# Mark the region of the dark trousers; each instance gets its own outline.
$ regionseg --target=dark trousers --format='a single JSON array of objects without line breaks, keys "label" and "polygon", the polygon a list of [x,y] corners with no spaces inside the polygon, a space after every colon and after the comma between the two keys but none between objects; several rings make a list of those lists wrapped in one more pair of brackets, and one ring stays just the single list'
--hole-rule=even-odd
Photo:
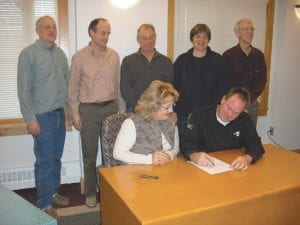
[{"label": "dark trousers", "polygon": [[248,113],[250,116],[255,126],[257,126],[257,122],[258,116],[257,116],[259,104],[257,100],[254,101],[249,105],[247,109]]}]

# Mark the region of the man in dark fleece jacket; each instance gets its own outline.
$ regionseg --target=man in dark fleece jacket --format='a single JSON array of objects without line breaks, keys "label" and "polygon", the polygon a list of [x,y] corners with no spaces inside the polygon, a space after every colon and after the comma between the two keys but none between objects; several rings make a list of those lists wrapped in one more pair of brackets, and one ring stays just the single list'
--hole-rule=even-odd
[{"label": "man in dark fleece jacket", "polygon": [[201,107],[196,110],[190,115],[181,143],[181,149],[184,156],[188,159],[203,166],[213,166],[213,158],[207,153],[230,149],[245,148],[245,154],[236,158],[231,164],[232,168],[236,170],[246,170],[250,163],[256,162],[265,152],[262,145],[253,122],[247,112],[244,112],[250,101],[249,93],[246,88],[239,87],[230,89],[228,94],[223,97],[220,105],[216,106]]}]

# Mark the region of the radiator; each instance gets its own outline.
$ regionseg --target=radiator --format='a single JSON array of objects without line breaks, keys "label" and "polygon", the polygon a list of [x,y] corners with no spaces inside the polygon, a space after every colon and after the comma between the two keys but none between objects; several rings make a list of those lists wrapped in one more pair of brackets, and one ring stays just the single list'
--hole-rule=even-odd
[{"label": "radiator", "polygon": [[[0,182],[8,188],[12,190],[22,189],[35,187],[34,172],[34,168],[32,167],[26,167],[22,168],[0,169]],[[81,176],[78,162],[70,162],[63,165],[62,166],[61,173],[61,177],[62,183],[70,183],[79,182]]]}]

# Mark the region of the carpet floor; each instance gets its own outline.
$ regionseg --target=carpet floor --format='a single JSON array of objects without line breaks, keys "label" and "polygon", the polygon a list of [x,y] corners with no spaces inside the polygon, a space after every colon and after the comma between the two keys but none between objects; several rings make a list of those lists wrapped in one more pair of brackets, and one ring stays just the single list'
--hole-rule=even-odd
[{"label": "carpet floor", "polygon": [[[97,196],[98,203],[96,208],[90,208],[85,205],[85,196],[81,194],[80,185],[79,183],[75,183],[71,184],[65,184],[61,185],[59,192],[62,195],[70,198],[71,200],[69,207],[56,207],[59,216],[58,221],[58,225],[97,225],[101,224],[100,217],[100,212],[99,195]],[[16,193],[34,205],[36,204],[36,192],[35,188],[25,189],[15,190],[15,194]]]},{"label": "carpet floor", "polygon": [[[75,206],[84,205],[85,203],[85,196],[81,194],[80,183],[74,183],[70,184],[65,184],[61,185],[60,190],[59,188],[59,193],[64,196],[69,197],[71,201],[69,206]],[[36,203],[36,192],[35,188],[27,188],[29,189],[25,189],[15,190],[15,194],[16,193],[28,201],[35,205]]]},{"label": "carpet floor", "polygon": [[101,225],[101,223],[99,213],[98,211],[93,211],[95,212],[89,212],[81,214],[72,215],[68,216],[63,216],[58,218],[58,225]]}]

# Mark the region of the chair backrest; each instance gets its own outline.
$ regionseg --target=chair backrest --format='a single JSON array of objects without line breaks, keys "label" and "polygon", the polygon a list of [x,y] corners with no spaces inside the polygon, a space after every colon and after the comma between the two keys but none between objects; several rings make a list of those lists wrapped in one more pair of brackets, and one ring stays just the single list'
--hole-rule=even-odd
[{"label": "chair backrest", "polygon": [[120,114],[115,114],[108,117],[103,120],[102,125],[102,131],[101,143],[103,159],[103,165],[107,167],[115,166],[123,164],[121,162],[113,158],[113,150],[115,142],[116,139],[122,124],[124,120],[133,114],[134,113],[118,113]]}]

